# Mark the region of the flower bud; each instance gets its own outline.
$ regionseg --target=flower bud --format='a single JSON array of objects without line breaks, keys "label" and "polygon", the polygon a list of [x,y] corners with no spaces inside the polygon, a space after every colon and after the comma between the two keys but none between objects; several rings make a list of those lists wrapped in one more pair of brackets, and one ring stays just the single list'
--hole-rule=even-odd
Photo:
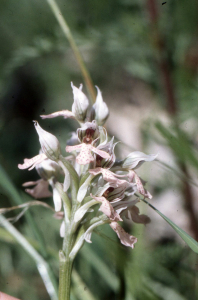
[{"label": "flower bud", "polygon": [[45,179],[43,180],[48,180],[53,177],[57,178],[59,175],[61,171],[61,169],[59,165],[55,162],[49,159],[45,159],[44,161],[39,164],[35,167],[37,171],[41,178]]},{"label": "flower bud", "polygon": [[91,121],[93,122],[86,122],[82,127],[77,130],[77,134],[80,141],[81,142],[88,144],[91,144],[95,139],[99,137],[99,130],[97,125],[95,121]]},{"label": "flower bud", "polygon": [[54,161],[58,160],[60,153],[60,145],[58,140],[55,136],[50,133],[46,131],[41,128],[37,121],[33,121],[34,123],[35,128],[39,136],[39,139],[43,153],[50,159]]},{"label": "flower bud", "polygon": [[80,122],[84,122],[87,113],[88,105],[89,107],[89,102],[86,96],[82,91],[82,83],[79,88],[79,89],[73,85],[72,81],[71,84],[73,90],[74,102],[72,106],[72,112],[75,116]]},{"label": "flower bud", "polygon": [[152,155],[147,155],[142,152],[138,151],[135,151],[131,153],[126,157],[127,158],[123,160],[122,165],[123,168],[126,169],[130,170],[131,169],[136,169],[141,166],[144,162],[148,161],[152,161],[156,158],[158,154],[157,155],[151,154]]},{"label": "flower bud", "polygon": [[106,103],[103,100],[102,95],[100,90],[96,85],[97,91],[97,96],[96,101],[93,106],[92,109],[91,114],[91,118],[96,120],[97,124],[99,125],[103,125],[108,117],[109,115],[109,110]]}]

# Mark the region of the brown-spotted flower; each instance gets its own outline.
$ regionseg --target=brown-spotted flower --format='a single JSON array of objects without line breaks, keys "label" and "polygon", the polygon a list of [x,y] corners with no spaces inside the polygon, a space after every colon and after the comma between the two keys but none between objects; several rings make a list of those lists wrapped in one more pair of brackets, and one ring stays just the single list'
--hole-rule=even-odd
[{"label": "brown-spotted flower", "polygon": [[99,136],[99,132],[97,124],[93,121],[94,122],[89,122],[85,123],[83,127],[78,129],[77,131],[78,137],[81,142],[81,144],[73,146],[66,146],[66,152],[79,151],[80,151],[80,153],[76,158],[76,162],[79,164],[84,165],[94,161],[94,157],[92,156],[91,152],[93,152],[99,155],[104,158],[108,159],[110,156],[108,153],[93,146],[93,144],[98,137]]}]

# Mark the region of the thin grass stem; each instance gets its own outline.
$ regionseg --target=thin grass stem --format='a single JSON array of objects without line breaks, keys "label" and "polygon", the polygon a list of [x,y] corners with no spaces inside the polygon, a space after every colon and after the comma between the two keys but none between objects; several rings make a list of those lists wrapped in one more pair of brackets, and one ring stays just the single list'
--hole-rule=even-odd
[{"label": "thin grass stem", "polygon": [[86,85],[88,91],[90,95],[93,104],[95,102],[96,94],[91,78],[91,77],[86,67],[82,56],[77,46],[70,29],[65,19],[62,14],[60,9],[57,4],[55,0],[47,0],[48,3],[61,28],[66,38],[67,38],[72,49],[79,66]]}]

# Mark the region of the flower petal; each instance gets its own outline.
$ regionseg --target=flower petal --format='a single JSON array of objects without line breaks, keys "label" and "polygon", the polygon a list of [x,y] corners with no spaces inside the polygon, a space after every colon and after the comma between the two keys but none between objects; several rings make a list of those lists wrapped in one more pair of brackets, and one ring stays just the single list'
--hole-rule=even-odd
[{"label": "flower petal", "polygon": [[128,211],[128,217],[134,221],[136,223],[145,224],[145,225],[149,223],[150,223],[150,218],[147,216],[143,214],[141,216],[139,213],[139,208],[135,206],[131,207]]},{"label": "flower petal", "polygon": [[68,146],[66,146],[65,150],[66,148],[66,152],[79,151],[80,151],[81,147],[82,149],[82,144],[78,144],[80,145]]},{"label": "flower petal", "polygon": [[70,118],[74,118],[75,120],[75,117],[73,113],[71,111],[67,110],[63,110],[61,111],[56,112],[46,115],[40,115],[40,116],[42,119],[53,118],[61,116],[65,118],[64,119]]},{"label": "flower petal", "polygon": [[105,221],[101,220],[91,225],[87,230],[84,235],[84,238],[86,242],[91,243],[92,243],[91,238],[92,233],[94,229],[95,228],[101,225],[105,224]]},{"label": "flower petal", "polygon": [[102,150],[98,150],[100,149],[93,147],[95,146],[91,146],[91,150],[102,157],[106,159],[109,159],[110,157],[110,155],[106,152]]},{"label": "flower petal", "polygon": [[87,144],[89,145],[83,143],[82,145],[81,143],[81,149],[80,153],[76,158],[76,162],[81,165],[85,165],[93,161],[94,161],[94,159],[91,153],[90,148],[91,145]]},{"label": "flower petal", "polygon": [[94,196],[91,194],[90,194],[92,198],[96,200],[97,201],[102,203],[100,207],[100,209],[110,220],[115,221],[122,221],[122,220],[118,213],[115,211],[114,210],[112,206],[108,200],[104,197],[98,197]]},{"label": "flower petal", "polygon": [[152,199],[152,195],[145,189],[140,178],[139,178],[137,174],[135,174],[135,181],[137,185],[137,189],[140,194],[147,198]]},{"label": "flower petal", "polygon": [[90,200],[92,201],[89,201],[80,207],[76,212],[74,216],[74,220],[76,223],[80,221],[92,206],[98,203],[98,202],[94,200]]},{"label": "flower petal", "polygon": [[63,220],[60,227],[60,237],[64,238],[65,234],[65,220]]},{"label": "flower petal", "polygon": [[62,200],[57,189],[55,188],[53,188],[53,199],[56,213],[57,211],[58,213],[61,209],[62,205]]},{"label": "flower petal", "polygon": [[[38,199],[50,197],[52,196],[52,194],[49,190],[49,185],[48,181],[41,179],[37,181],[35,187],[31,189],[25,189],[25,193],[26,192],[36,199]],[[33,182],[26,182],[28,183],[24,183],[23,186],[27,186],[25,187],[32,185]]]},{"label": "flower petal", "polygon": [[36,181],[31,181],[23,183],[22,186],[25,187],[33,186],[37,185],[41,180],[42,182],[42,179],[40,179]]},{"label": "flower petal", "polygon": [[47,158],[47,156],[43,153],[40,154],[30,159],[24,159],[24,164],[20,165],[22,164],[18,164],[18,168],[21,169],[25,169],[32,170],[36,165],[41,163],[43,160]]},{"label": "flower petal", "polygon": [[83,202],[82,201],[86,195],[88,188],[92,179],[93,179],[93,175],[89,175],[89,176],[85,181],[80,187],[78,191],[77,197],[77,201],[79,202]]},{"label": "flower petal", "polygon": [[116,201],[112,201],[111,203],[114,209],[119,215],[123,210],[127,210],[127,211],[131,209],[131,207],[133,207],[136,203],[140,201],[139,199],[134,199],[136,200],[130,200],[118,201],[120,202]]},{"label": "flower petal", "polygon": [[159,154],[153,155],[155,154],[147,155],[142,152],[138,151],[134,151],[127,156],[122,165],[122,167],[128,169],[132,169],[140,167],[144,162],[149,161],[153,161],[158,155]]},{"label": "flower petal", "polygon": [[114,173],[107,169],[105,169],[98,167],[99,168],[91,169],[90,168],[89,173],[93,174],[95,176],[101,173],[102,173],[103,177],[104,180],[115,185],[113,186],[116,187],[122,186],[127,184],[128,186],[128,182],[125,180],[121,180],[116,177],[127,177],[124,175],[119,175]]},{"label": "flower petal", "polygon": [[110,227],[115,231],[119,238],[122,244],[129,247],[134,248],[134,244],[137,242],[137,238],[131,235],[130,235],[124,231],[124,229],[116,222],[111,222]]}]

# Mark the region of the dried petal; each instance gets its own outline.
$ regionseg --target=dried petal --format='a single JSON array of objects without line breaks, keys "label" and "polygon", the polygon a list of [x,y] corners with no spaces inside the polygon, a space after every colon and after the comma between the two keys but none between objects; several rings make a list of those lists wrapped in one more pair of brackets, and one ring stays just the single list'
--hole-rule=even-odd
[{"label": "dried petal", "polygon": [[143,214],[141,216],[139,213],[139,208],[135,206],[131,207],[128,211],[128,218],[132,219],[135,223],[145,224],[146,226],[146,224],[150,223],[150,218],[147,216]]},{"label": "dried petal", "polygon": [[38,199],[50,197],[52,196],[52,194],[49,190],[49,185],[48,181],[41,179],[40,180],[29,182],[24,183],[23,186],[26,187],[35,185],[35,187],[31,189],[26,189],[25,191],[29,194],[36,199]]},{"label": "dried petal", "polygon": [[134,248],[134,244],[137,242],[137,238],[131,235],[130,235],[124,231],[124,229],[116,222],[111,222],[110,227],[111,225],[111,228],[115,231],[119,238],[122,244],[129,247]]}]

